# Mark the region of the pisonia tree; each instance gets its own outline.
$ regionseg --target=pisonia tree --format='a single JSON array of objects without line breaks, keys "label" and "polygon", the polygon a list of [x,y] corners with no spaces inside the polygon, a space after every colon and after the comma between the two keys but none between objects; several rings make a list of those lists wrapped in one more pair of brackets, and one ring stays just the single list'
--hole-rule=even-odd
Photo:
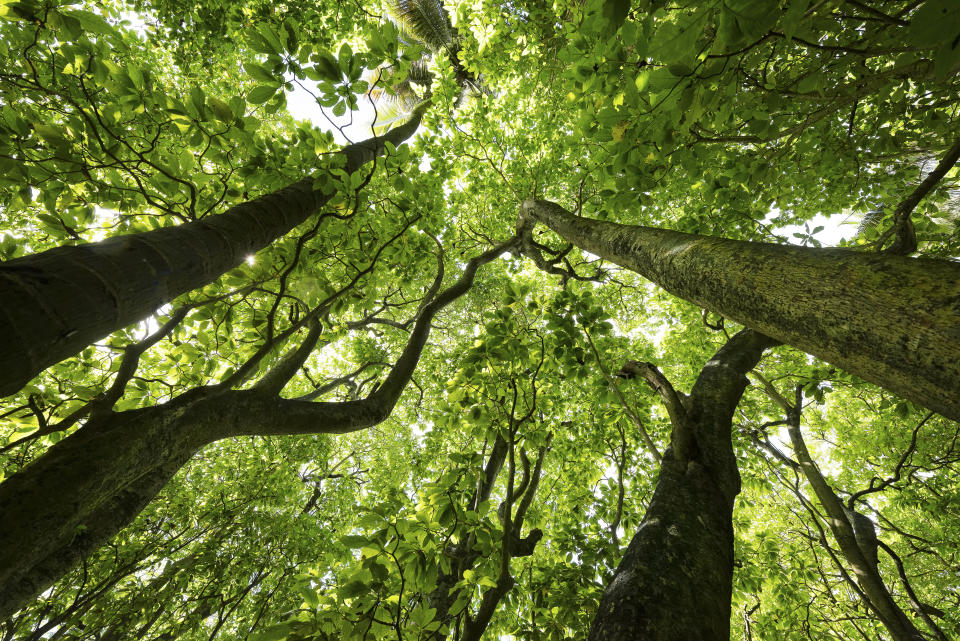
[{"label": "pisonia tree", "polygon": [[[950,553],[957,541],[957,273],[956,180],[957,10],[946,0],[818,3],[799,0],[726,2],[380,3],[191,3],[157,0],[120,6],[19,2],[0,7],[0,188],[5,334],[0,489],[5,638],[479,639],[650,638],[950,638],[960,631]],[[858,544],[853,522],[872,524],[877,546]]]}]

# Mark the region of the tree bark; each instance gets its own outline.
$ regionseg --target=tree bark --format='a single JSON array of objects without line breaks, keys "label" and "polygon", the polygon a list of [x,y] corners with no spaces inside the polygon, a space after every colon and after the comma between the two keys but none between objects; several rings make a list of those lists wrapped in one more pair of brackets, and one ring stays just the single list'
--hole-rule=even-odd
[{"label": "tree bark", "polygon": [[[925,637],[913,624],[896,602],[884,582],[878,567],[876,536],[873,523],[865,516],[845,507],[821,473],[806,446],[800,427],[802,399],[798,388],[797,401],[790,414],[788,424],[789,434],[799,468],[814,491],[827,517],[827,523],[837,542],[844,557],[851,566],[867,602],[895,641],[923,641]],[[863,535],[857,536],[858,530],[870,533],[873,545],[865,548]]]},{"label": "tree bark", "polygon": [[638,226],[630,226],[578,217],[550,201],[526,201],[521,210],[521,227],[526,233],[534,222],[540,222],[572,244],[640,274],[671,293],[813,355],[954,420],[960,420],[960,264],[949,261],[824,248],[812,248],[738,241]]},{"label": "tree bark", "polygon": [[513,238],[470,260],[459,279],[422,308],[404,349],[383,384],[366,399],[342,402],[313,402],[285,399],[268,389],[231,390],[213,386],[192,390],[165,404],[142,409],[99,415],[53,446],[24,469],[0,484],[0,511],[4,523],[0,531],[0,620],[6,619],[67,572],[83,556],[103,544],[131,522],[200,447],[224,438],[249,435],[342,434],[374,426],[389,416],[415,370],[437,313],[471,289],[478,268],[516,246]]},{"label": "tree bark", "polygon": [[[765,349],[778,342],[748,329],[732,337],[703,368],[675,426],[671,445],[665,452],[654,494],[648,509],[601,600],[589,637],[590,641],[621,641],[641,639],[653,641],[728,641],[734,557],[732,515],[734,500],[740,489],[740,478],[732,445],[731,426],[733,413],[747,384],[746,373],[756,365]],[[681,455],[674,446],[680,439],[687,443],[688,455]]]},{"label": "tree bark", "polygon": [[[234,206],[222,214],[177,226],[108,238],[101,242],[62,247],[0,263],[0,397],[13,394],[44,369],[79,352],[83,348],[117,330],[140,321],[177,296],[210,283],[315,214],[332,197],[314,188],[315,177],[309,176],[280,190]],[[350,175],[382,153],[387,141],[397,146],[417,130],[425,106],[420,107],[406,123],[385,134],[347,146],[338,153],[344,160],[344,170]]]}]

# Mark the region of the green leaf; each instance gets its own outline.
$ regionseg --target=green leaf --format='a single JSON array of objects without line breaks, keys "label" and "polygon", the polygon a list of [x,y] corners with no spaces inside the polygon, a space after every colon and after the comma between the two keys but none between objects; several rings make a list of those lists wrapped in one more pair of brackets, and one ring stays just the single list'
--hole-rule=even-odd
[{"label": "green leaf", "polygon": [[344,599],[353,598],[369,592],[369,587],[365,582],[359,581],[351,581],[337,589],[339,596]]},{"label": "green leaf", "polygon": [[284,52],[284,47],[280,40],[279,36],[269,24],[262,22],[256,26],[257,31],[269,47],[270,51],[265,52],[279,55]]},{"label": "green leaf", "polygon": [[262,632],[255,634],[251,636],[251,641],[282,641],[288,637],[292,629],[290,622],[284,622],[271,626]]},{"label": "green leaf", "polygon": [[243,67],[247,74],[256,80],[267,83],[273,83],[277,82],[277,78],[266,68],[257,62],[246,62]]},{"label": "green leaf", "polygon": [[260,104],[264,103],[274,96],[279,88],[279,85],[258,85],[251,90],[247,95],[247,101],[253,104]]},{"label": "green leaf", "polygon": [[385,581],[389,576],[389,571],[385,566],[378,562],[374,562],[370,564],[369,569],[371,573],[374,578],[380,581]]},{"label": "green leaf", "polygon": [[744,43],[752,43],[764,37],[776,23],[779,15],[778,6],[778,0],[724,0],[721,12],[721,22],[719,30],[724,45],[729,49]]},{"label": "green leaf", "polygon": [[144,78],[143,74],[138,66],[133,64],[127,66],[125,70],[134,87],[138,90],[144,90]]},{"label": "green leaf", "polygon": [[908,40],[913,46],[926,47],[943,43],[952,43],[955,48],[960,37],[960,3],[955,0],[926,0],[912,17],[908,32]]},{"label": "green leaf", "polygon": [[92,12],[80,9],[73,9],[64,11],[64,15],[69,16],[77,20],[82,27],[84,31],[106,35],[116,35],[116,30],[99,15]]},{"label": "green leaf", "polygon": [[332,55],[327,52],[317,52],[311,58],[315,65],[315,68],[322,77],[332,82],[339,82],[342,78],[342,73],[337,61]]},{"label": "green leaf", "polygon": [[254,52],[266,54],[278,54],[279,52],[272,46],[257,32],[248,30],[246,33],[246,39],[249,46]]},{"label": "green leaf", "polygon": [[317,608],[319,605],[319,598],[316,590],[306,585],[302,585],[298,591],[307,605],[312,608]]},{"label": "green leaf", "polygon": [[695,58],[698,53],[696,46],[697,41],[702,33],[703,19],[706,15],[702,9],[695,14],[678,19],[678,22],[668,22],[659,27],[652,38],[649,49],[649,55],[667,64],[678,62],[689,62]]},{"label": "green leaf", "polygon": [[781,28],[788,42],[802,25],[804,13],[809,5],[809,0],[790,0],[787,8],[781,21]]},{"label": "green leaf", "polygon": [[197,114],[201,114],[206,100],[204,91],[200,88],[195,86],[191,87],[189,96],[190,102]]},{"label": "green leaf", "polygon": [[368,537],[360,535],[346,535],[340,538],[341,543],[350,548],[360,548],[370,543],[370,539]]},{"label": "green leaf", "polygon": [[607,32],[611,34],[616,32],[624,22],[629,12],[630,6],[629,0],[606,0],[602,10],[602,14],[606,22]]},{"label": "green leaf", "polygon": [[234,119],[234,115],[230,106],[222,100],[211,96],[207,101],[214,113],[217,119],[226,123],[231,123]]},{"label": "green leaf", "polygon": [[345,43],[340,48],[337,58],[340,69],[344,74],[349,74],[350,64],[353,57],[352,47]]},{"label": "green leaf", "polygon": [[936,55],[935,60],[934,70],[936,78],[940,81],[944,81],[948,77],[960,70],[960,34],[956,39],[941,46]]}]

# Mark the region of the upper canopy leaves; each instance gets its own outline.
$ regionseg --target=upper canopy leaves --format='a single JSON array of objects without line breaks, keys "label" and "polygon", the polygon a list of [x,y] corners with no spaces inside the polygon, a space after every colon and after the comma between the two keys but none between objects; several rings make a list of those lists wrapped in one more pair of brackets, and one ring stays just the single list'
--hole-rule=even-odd
[{"label": "upper canopy leaves", "polygon": [[[336,146],[324,114],[359,117],[362,95],[383,90],[414,102],[433,93],[418,138],[350,177],[335,166],[317,187],[334,195],[326,210],[221,278],[45,372],[3,406],[4,475],[11,475],[77,429],[106,398],[117,412],[159,406],[245,371],[236,386],[252,387],[314,333],[315,347],[279,393],[306,402],[351,402],[379,388],[404,345],[439,270],[448,286],[467,260],[513,234],[520,202],[547,197],[582,215],[744,240],[855,245],[866,251],[893,225],[894,210],[957,141],[957,10],[950,0],[810,3],[806,1],[588,2],[207,3],[137,2],[138,20],[126,26],[121,8],[19,1],[0,8],[0,251],[4,260],[53,247],[202,218],[324,168]],[[602,588],[645,509],[657,469],[637,423],[662,452],[671,433],[666,411],[644,386],[612,376],[627,359],[654,362],[680,391],[688,391],[706,359],[723,341],[696,308],[543,232],[532,239],[556,270],[545,274],[514,255],[478,277],[470,293],[435,319],[431,342],[392,418],[373,431],[336,439],[271,437],[213,444],[187,466],[131,527],[8,624],[15,636],[250,638],[428,637],[454,622],[478,619],[484,599],[511,579],[486,635],[557,639],[583,636]],[[856,500],[900,559],[920,606],[948,634],[960,634],[952,553],[959,527],[956,425],[796,352],[782,349],[763,363],[763,374],[785,393],[799,383],[805,390],[804,428],[810,451],[843,499],[874,487]],[[744,489],[736,509],[735,628],[738,638],[874,637],[883,634],[848,583],[812,495],[790,472],[780,406],[752,387],[736,411],[734,436]],[[920,254],[955,258],[960,251],[953,168],[918,204],[913,214]],[[511,526],[498,511],[543,450],[542,473],[516,541],[542,530],[529,556],[503,555]],[[285,111],[301,84],[316,93],[314,123],[293,120]],[[483,500],[476,500],[497,440],[514,443]],[[444,575],[454,617],[445,621],[436,603]],[[881,571],[896,585],[897,563],[881,553]],[[466,79],[485,88],[460,102]],[[467,546],[481,556],[453,568]]]}]

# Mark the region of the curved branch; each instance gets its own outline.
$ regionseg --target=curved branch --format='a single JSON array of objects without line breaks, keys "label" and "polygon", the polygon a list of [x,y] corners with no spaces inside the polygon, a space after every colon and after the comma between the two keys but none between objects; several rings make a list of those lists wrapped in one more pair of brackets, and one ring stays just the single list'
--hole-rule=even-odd
[{"label": "curved branch", "polygon": [[339,434],[352,432],[378,424],[389,416],[414,372],[430,333],[432,321],[438,312],[465,294],[471,287],[479,267],[494,260],[514,247],[518,239],[514,237],[470,260],[457,281],[437,295],[434,300],[425,306],[411,331],[406,346],[381,386],[367,397],[356,401],[316,403],[293,399],[285,399],[256,390],[238,391],[233,398],[244,407],[243,416],[231,424],[224,422],[219,433],[212,435],[214,440],[231,436],[249,435],[308,434],[318,433]]},{"label": "curved branch", "polygon": [[888,237],[891,232],[896,235],[893,244],[884,251],[892,254],[901,255],[907,255],[917,250],[917,242],[911,215],[919,203],[960,159],[960,138],[956,143],[947,151],[937,166],[917,187],[913,192],[898,204],[894,214],[894,227],[884,237]]},{"label": "curved branch", "polygon": [[796,390],[796,399],[789,417],[788,430],[795,454],[801,470],[815,493],[828,517],[827,522],[846,560],[851,565],[864,594],[865,604],[869,605],[896,641],[922,641],[923,637],[896,603],[885,585],[875,562],[875,552],[865,548],[866,537],[857,535],[857,524],[865,520],[867,527],[873,529],[873,524],[867,518],[852,510],[846,510],[841,501],[825,479],[807,449],[800,428],[802,389],[799,385]]},{"label": "curved branch", "polygon": [[314,317],[310,322],[310,329],[307,335],[298,347],[287,354],[270,370],[262,377],[253,388],[268,393],[279,394],[283,388],[304,364],[314,349],[322,333],[322,324]]},{"label": "curved branch", "polygon": [[637,376],[642,377],[649,386],[660,395],[667,410],[673,429],[671,440],[674,454],[681,461],[690,460],[694,455],[696,448],[696,440],[688,419],[686,410],[682,399],[670,382],[653,363],[630,360],[626,362],[620,370],[620,376],[632,377]]}]

